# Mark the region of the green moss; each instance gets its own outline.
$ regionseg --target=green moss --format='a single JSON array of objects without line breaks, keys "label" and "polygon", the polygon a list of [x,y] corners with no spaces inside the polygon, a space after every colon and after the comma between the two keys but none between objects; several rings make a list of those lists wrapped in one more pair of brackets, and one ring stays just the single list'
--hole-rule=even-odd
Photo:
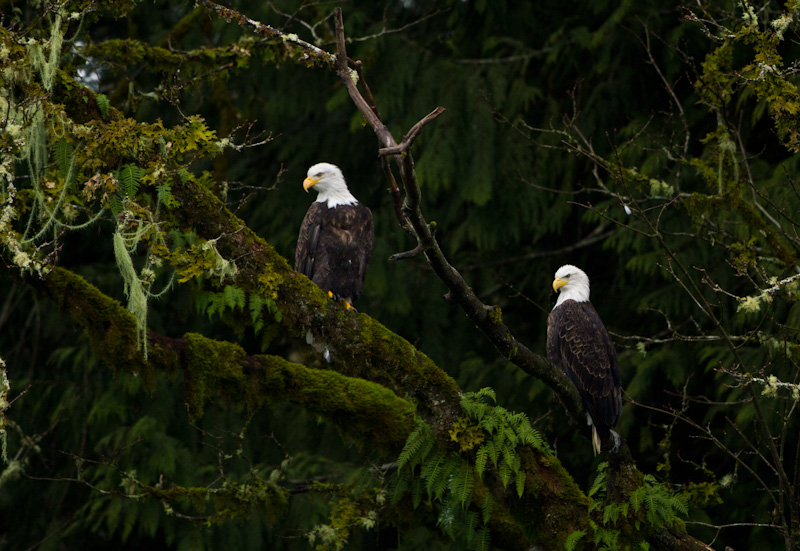
[{"label": "green moss", "polygon": [[86,331],[96,355],[117,369],[131,373],[141,373],[146,367],[141,358],[141,354],[136,345],[136,322],[132,315],[117,301],[105,295],[80,276],[57,266],[42,281],[31,278],[30,283],[49,297],[81,327]]},{"label": "green moss", "polygon": [[500,307],[495,306],[490,310],[488,315],[490,320],[497,325],[503,325],[502,316],[502,311]]},{"label": "green moss", "polygon": [[308,410],[330,420],[343,432],[353,437],[360,442],[376,445],[379,449],[396,451],[415,427],[415,410],[411,403],[398,397],[391,391],[377,384],[357,378],[347,377],[332,371],[314,369],[267,356],[256,356],[263,369],[255,382],[257,394],[300,404]]},{"label": "green moss", "polygon": [[197,334],[189,333],[185,335],[187,360],[185,373],[187,386],[187,406],[191,417],[198,418],[202,416],[205,401],[210,393],[236,394],[244,378],[243,369],[245,362],[246,354],[242,348],[237,345],[228,342],[211,340]]}]

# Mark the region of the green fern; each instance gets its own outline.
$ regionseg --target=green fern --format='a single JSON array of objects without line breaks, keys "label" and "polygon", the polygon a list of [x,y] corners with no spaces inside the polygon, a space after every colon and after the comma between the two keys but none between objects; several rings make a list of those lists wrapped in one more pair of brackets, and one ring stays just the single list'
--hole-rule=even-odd
[{"label": "green fern", "polygon": [[178,202],[172,194],[171,191],[171,186],[167,183],[156,186],[157,196],[157,202],[163,205],[168,208],[172,208],[178,205]]},{"label": "green fern", "polygon": [[423,462],[434,446],[435,442],[432,431],[426,423],[419,421],[415,430],[410,434],[402,451],[397,460],[399,470],[406,468],[412,469],[417,465]]},{"label": "green fern", "polygon": [[[618,549],[618,538],[621,531],[614,526],[622,519],[630,517],[636,530],[640,530],[642,523],[647,523],[651,528],[670,527],[682,524],[680,516],[685,516],[688,512],[687,500],[683,494],[673,492],[661,483],[652,475],[644,475],[641,486],[630,493],[627,501],[623,502],[605,504],[605,491],[607,480],[607,470],[608,464],[604,462],[599,465],[595,479],[589,490],[588,495],[592,500],[589,506],[589,513],[603,509],[602,525],[592,524],[595,544],[600,544],[597,548],[611,550]],[[639,544],[640,549],[649,549],[649,545],[643,539]]]},{"label": "green fern", "polygon": [[122,168],[114,172],[114,176],[118,180],[121,193],[130,198],[134,198],[139,189],[140,185],[140,180],[146,173],[145,169],[139,167],[133,164],[123,165]]},{"label": "green fern", "polygon": [[398,469],[390,488],[393,503],[397,503],[405,493],[410,492],[413,506],[418,507],[424,498],[439,505],[438,524],[443,533],[454,539],[464,539],[467,543],[467,548],[487,550],[490,539],[485,525],[488,521],[492,502],[488,494],[482,501],[479,513],[471,509],[476,481],[474,466],[457,453],[441,449],[437,444],[432,431],[426,423],[419,421],[415,429],[408,438],[404,447],[397,460]]},{"label": "green fern", "polygon": [[578,530],[568,535],[565,541],[565,551],[574,551],[578,543],[582,537],[586,535],[586,531]]},{"label": "green fern", "polygon": [[491,537],[487,524],[491,515],[492,501],[490,495],[485,495],[479,504],[473,504],[475,485],[491,462],[505,487],[514,479],[516,493],[521,497],[524,492],[527,478],[519,452],[520,446],[529,446],[541,452],[552,454],[539,432],[532,428],[525,413],[513,413],[497,405],[495,392],[487,387],[476,392],[463,394],[460,404],[465,416],[458,419],[450,432],[451,438],[458,443],[462,453],[474,449],[474,462],[456,452],[443,450],[437,443],[429,426],[420,421],[409,437],[397,460],[398,470],[393,481],[391,491],[393,502],[397,503],[406,492],[410,492],[415,508],[426,495],[429,502],[440,505],[438,524],[443,532],[453,538],[464,538],[469,549],[488,549]]},{"label": "green fern", "polygon": [[482,475],[490,459],[497,471],[505,487],[514,477],[517,494],[521,497],[524,491],[526,476],[521,469],[521,460],[517,450],[520,445],[528,446],[546,453],[552,453],[539,433],[533,429],[524,413],[513,413],[495,404],[496,398],[494,391],[487,387],[477,392],[464,394],[461,399],[462,410],[471,419],[477,422],[478,427],[489,435],[476,451],[475,466],[478,475]]},{"label": "green fern", "polygon": [[255,334],[259,334],[264,325],[263,309],[265,302],[258,294],[250,294],[248,305]]},{"label": "green fern", "polygon": [[266,304],[268,310],[273,316],[276,322],[282,322],[282,312],[278,309],[277,305],[273,299],[267,299]]},{"label": "green fern", "polygon": [[95,96],[99,110],[103,119],[107,119],[109,115],[110,102],[108,98],[105,94],[99,93]]},{"label": "green fern", "polygon": [[223,292],[223,296],[225,301],[225,307],[231,309],[244,309],[246,302],[246,295],[243,290],[230,285],[226,285]]},{"label": "green fern", "polygon": [[60,175],[61,176],[66,179],[68,177],[74,158],[72,145],[63,137],[53,145],[53,156]]},{"label": "green fern", "polygon": [[450,481],[450,490],[462,507],[466,506],[471,501],[475,482],[472,468],[459,468]]}]

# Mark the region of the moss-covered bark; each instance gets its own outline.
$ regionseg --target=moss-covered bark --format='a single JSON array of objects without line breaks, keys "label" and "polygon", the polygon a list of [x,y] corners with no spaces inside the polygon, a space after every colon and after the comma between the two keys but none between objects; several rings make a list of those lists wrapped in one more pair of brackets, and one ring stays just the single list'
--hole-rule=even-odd
[{"label": "moss-covered bark", "polygon": [[190,416],[201,417],[206,402],[215,398],[256,406],[269,401],[283,401],[298,404],[313,413],[328,419],[342,431],[363,445],[369,445],[390,456],[398,452],[415,425],[415,409],[411,402],[400,398],[384,386],[359,378],[351,377],[329,370],[313,369],[270,355],[248,356],[240,346],[190,333],[181,338],[170,338],[151,332],[148,337],[150,346],[148,360],[144,361],[136,343],[134,318],[121,304],[105,295],[78,275],[62,268],[55,268],[45,279],[28,279],[31,285],[50,298],[86,332],[97,355],[116,371],[139,375],[150,381],[160,374],[183,373],[185,379],[186,401]]},{"label": "moss-covered bark", "polygon": [[[156,376],[184,374],[186,401],[190,415],[200,416],[207,401],[219,400],[256,405],[277,401],[289,401],[331,421],[343,434],[389,459],[395,458],[415,424],[415,405],[425,404],[427,420],[444,431],[453,427],[449,412],[458,410],[457,393],[445,391],[456,386],[436,365],[406,342],[364,314],[343,311],[304,278],[280,271],[280,257],[274,259],[282,276],[274,274],[276,280],[288,281],[289,292],[277,294],[289,330],[303,332],[299,320],[309,319],[323,329],[316,333],[333,350],[331,366],[344,372],[309,368],[272,355],[250,356],[237,344],[212,340],[197,334],[188,334],[181,338],[171,338],[149,332],[149,358],[145,362],[136,344],[134,317],[121,305],[75,274],[62,268],[55,268],[44,278],[25,278],[41,295],[49,297],[86,332],[97,355],[120,373],[137,374],[152,382]],[[495,504],[489,524],[497,542],[510,549],[524,549],[532,543],[550,548],[561,547],[567,535],[589,525],[588,499],[555,457],[528,449],[522,456],[526,485],[522,499],[491,474],[475,493],[491,491]],[[308,290],[310,298],[295,305],[286,297],[303,296],[302,290]],[[410,384],[404,378],[414,382],[414,391],[403,395],[414,399],[400,398],[395,390],[406,391]],[[680,535],[659,534],[673,545]],[[308,304],[317,300],[321,303],[314,314]],[[271,251],[271,247],[256,238],[261,250]]]}]

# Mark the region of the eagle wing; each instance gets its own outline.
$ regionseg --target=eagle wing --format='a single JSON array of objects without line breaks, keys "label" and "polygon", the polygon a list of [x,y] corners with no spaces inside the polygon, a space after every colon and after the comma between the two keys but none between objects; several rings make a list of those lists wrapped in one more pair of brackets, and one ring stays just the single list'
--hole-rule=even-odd
[{"label": "eagle wing", "polygon": [[615,349],[599,316],[590,302],[577,302],[573,300],[567,300],[553,310],[548,318],[547,350],[550,361],[559,366],[570,378],[579,390],[586,408],[601,435],[604,439],[618,420],[621,410],[620,370]]},{"label": "eagle wing", "polygon": [[313,280],[314,276],[315,261],[318,247],[320,234],[322,227],[322,219],[323,208],[328,209],[322,203],[314,202],[309,208],[302,222],[297,242],[295,260],[295,270],[305,275]]}]

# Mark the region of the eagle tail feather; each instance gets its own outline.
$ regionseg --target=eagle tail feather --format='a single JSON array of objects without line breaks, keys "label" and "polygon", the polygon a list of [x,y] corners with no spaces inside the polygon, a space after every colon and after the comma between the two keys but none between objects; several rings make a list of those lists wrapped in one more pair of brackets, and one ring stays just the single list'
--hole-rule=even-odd
[{"label": "eagle tail feather", "polygon": [[595,456],[599,454],[601,450],[601,441],[596,427],[593,424],[592,429],[592,444]]}]

